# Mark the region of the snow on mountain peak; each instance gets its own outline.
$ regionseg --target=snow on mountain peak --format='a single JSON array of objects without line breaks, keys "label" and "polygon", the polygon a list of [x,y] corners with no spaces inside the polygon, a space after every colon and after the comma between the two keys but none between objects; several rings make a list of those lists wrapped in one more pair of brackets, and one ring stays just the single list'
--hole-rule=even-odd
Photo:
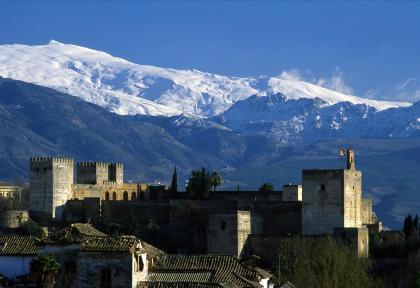
[{"label": "snow on mountain peak", "polygon": [[310,83],[298,80],[289,80],[271,77],[268,82],[269,93],[275,94],[277,93],[281,93],[286,96],[287,99],[296,100],[302,98],[319,98],[326,102],[326,105],[332,105],[341,102],[349,102],[353,104],[365,104],[374,108],[379,111],[385,110],[390,108],[407,107],[412,103],[404,102],[378,101],[345,94],[327,89]]},{"label": "snow on mountain peak", "polygon": [[169,116],[183,114],[193,114],[205,117],[217,115],[225,111],[236,102],[247,98],[253,95],[264,95],[268,93],[283,93],[288,99],[307,98],[320,98],[328,104],[346,101],[356,104],[364,103],[379,110],[410,105],[409,103],[404,103],[377,101],[346,95],[301,81],[294,81],[276,78],[257,77],[259,78],[229,77],[207,73],[196,70],[181,70],[136,64],[103,52],[79,46],[51,40],[47,45],[0,45],[0,76],[37,84],[48,87],[79,97],[85,101],[104,107],[113,112],[124,115],[133,115],[137,114]]}]

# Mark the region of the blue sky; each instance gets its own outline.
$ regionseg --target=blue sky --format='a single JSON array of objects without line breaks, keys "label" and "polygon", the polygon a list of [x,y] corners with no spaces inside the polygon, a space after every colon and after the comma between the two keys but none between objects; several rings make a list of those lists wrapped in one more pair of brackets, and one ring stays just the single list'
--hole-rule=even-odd
[{"label": "blue sky", "polygon": [[45,44],[51,39],[66,43],[76,44],[104,51],[137,63],[184,69],[196,69],[226,75],[242,76],[277,75],[284,71],[291,75],[335,89],[373,98],[399,100],[420,100],[420,2],[308,2],[250,1],[244,2],[202,1],[168,2],[158,1],[98,2],[90,1],[78,2],[0,1],[0,44]]}]

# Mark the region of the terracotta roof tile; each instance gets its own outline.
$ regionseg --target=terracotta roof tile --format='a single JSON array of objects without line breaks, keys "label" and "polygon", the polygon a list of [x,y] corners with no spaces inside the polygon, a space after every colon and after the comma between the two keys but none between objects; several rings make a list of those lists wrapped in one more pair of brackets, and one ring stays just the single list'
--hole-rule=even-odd
[{"label": "terracotta roof tile", "polygon": [[86,238],[91,237],[108,237],[106,234],[92,227],[90,224],[77,223],[69,226],[52,235],[42,239],[42,242],[46,244],[67,244],[82,243]]},{"label": "terracotta roof tile", "polygon": [[133,252],[137,245],[138,240],[133,236],[119,236],[117,237],[87,237],[82,241],[81,246],[81,251],[86,251],[107,252]]},{"label": "terracotta roof tile", "polygon": [[[166,273],[170,276],[172,276],[172,281],[167,280],[166,282],[205,282],[210,283],[235,285],[239,287],[260,287],[259,281],[261,277],[261,274],[251,268],[240,263],[238,259],[232,256],[216,255],[194,255],[190,256],[178,255],[165,255],[160,257],[155,266],[150,271],[156,273]],[[193,271],[210,271],[212,276],[206,282],[200,273],[194,274]],[[189,271],[191,273],[183,280],[181,279],[183,275],[187,275],[185,271]],[[197,277],[194,281],[190,278],[196,274]],[[160,280],[156,279],[160,282],[164,282],[160,279]]]},{"label": "terracotta roof tile", "polygon": [[7,256],[5,255],[12,256],[27,256],[38,254],[37,239],[31,236],[18,236],[4,235],[0,235],[0,255]]}]

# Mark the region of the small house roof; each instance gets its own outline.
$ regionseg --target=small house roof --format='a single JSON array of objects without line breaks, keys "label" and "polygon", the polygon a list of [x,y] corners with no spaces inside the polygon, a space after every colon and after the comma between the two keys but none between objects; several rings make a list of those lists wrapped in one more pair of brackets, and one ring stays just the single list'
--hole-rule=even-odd
[{"label": "small house roof", "polygon": [[[232,256],[224,255],[162,255],[158,260],[153,268],[149,272],[151,277],[148,280],[150,285],[153,281],[160,282],[171,282],[178,283],[182,282],[189,283],[206,283],[226,286],[213,286],[215,287],[260,287],[259,281],[263,278],[262,272],[243,264],[236,258]],[[179,287],[177,286],[160,286],[163,287]],[[199,286],[184,286],[187,287],[201,287]],[[272,275],[266,272],[265,276]]]},{"label": "small house roof", "polygon": [[0,256],[29,256],[38,254],[38,249],[37,244],[38,240],[31,236],[24,236],[4,235],[0,235]]}]

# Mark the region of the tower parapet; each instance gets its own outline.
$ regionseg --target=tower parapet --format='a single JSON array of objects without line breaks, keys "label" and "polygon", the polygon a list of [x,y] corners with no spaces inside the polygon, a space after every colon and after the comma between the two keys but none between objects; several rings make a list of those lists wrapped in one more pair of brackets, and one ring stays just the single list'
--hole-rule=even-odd
[{"label": "tower parapet", "polygon": [[32,157],[30,160],[30,186],[29,203],[31,216],[41,221],[55,219],[61,219],[64,207],[67,200],[71,198],[71,186],[73,183],[73,175],[74,163],[72,158],[66,157]]},{"label": "tower parapet", "polygon": [[93,162],[77,162],[77,184],[84,184],[103,185],[110,181],[114,181],[118,184],[123,184],[123,163]]}]

